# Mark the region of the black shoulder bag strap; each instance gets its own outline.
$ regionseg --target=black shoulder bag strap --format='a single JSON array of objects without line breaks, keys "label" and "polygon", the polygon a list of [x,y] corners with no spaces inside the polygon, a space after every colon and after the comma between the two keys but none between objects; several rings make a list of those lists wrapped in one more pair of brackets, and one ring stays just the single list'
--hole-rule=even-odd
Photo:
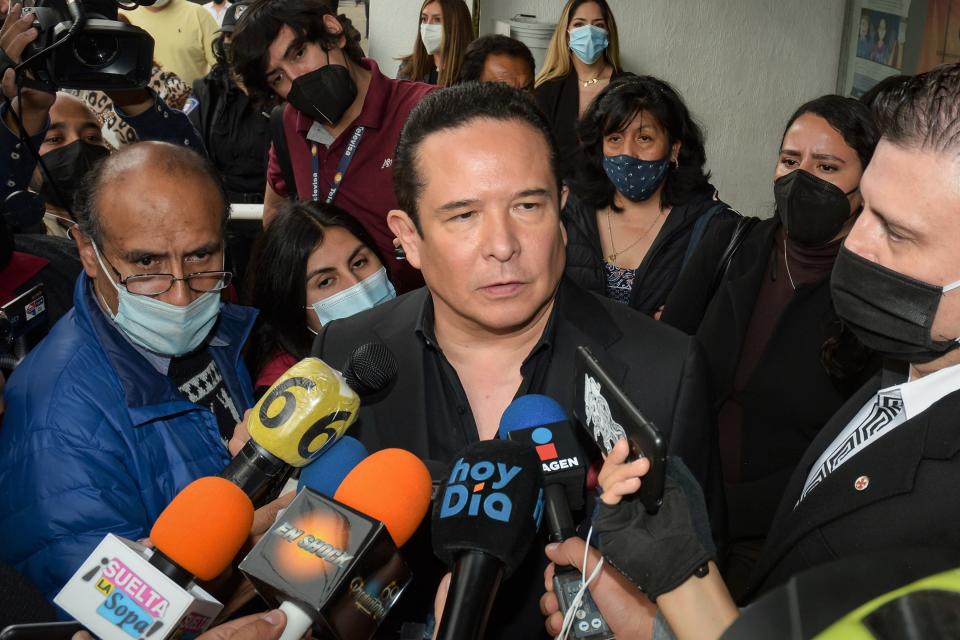
[{"label": "black shoulder bag strap", "polygon": [[711,300],[716,293],[728,270],[734,256],[741,246],[755,225],[760,222],[759,218],[751,216],[743,216],[738,222],[731,236],[730,242],[721,257],[717,265],[717,269],[711,284],[710,293],[708,300]]},{"label": "black shoulder bag strap", "polygon": [[274,149],[287,189],[289,200],[296,200],[298,194],[283,122],[283,113],[285,105],[281,104],[271,110],[269,121],[270,134]]}]

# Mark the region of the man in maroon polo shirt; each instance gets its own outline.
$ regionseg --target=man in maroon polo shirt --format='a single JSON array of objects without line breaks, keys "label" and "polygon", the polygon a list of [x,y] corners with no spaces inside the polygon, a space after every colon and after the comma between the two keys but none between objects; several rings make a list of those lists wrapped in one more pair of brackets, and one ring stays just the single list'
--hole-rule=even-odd
[{"label": "man in maroon polo shirt", "polygon": [[[373,60],[364,58],[356,40],[347,37],[344,26],[324,0],[259,0],[246,11],[236,27],[231,46],[233,65],[250,91],[263,95],[273,93],[288,101],[282,116],[295,184],[286,184],[274,145],[270,149],[264,204],[264,225],[268,224],[286,197],[295,193],[300,199],[334,203],[356,217],[369,231],[384,256],[394,255],[393,234],[386,225],[386,214],[397,206],[393,190],[393,154],[402,128],[410,111],[433,87],[419,83],[391,80],[382,74]],[[419,272],[402,261],[387,259],[387,266],[397,290],[403,292],[423,285]]]}]

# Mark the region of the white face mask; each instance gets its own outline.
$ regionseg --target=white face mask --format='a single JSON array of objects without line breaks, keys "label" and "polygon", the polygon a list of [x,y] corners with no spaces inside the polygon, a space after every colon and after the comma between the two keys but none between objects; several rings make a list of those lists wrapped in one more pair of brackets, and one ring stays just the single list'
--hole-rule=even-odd
[{"label": "white face mask", "polygon": [[443,37],[443,28],[441,24],[428,24],[424,23],[420,25],[420,31],[421,39],[428,54],[432,55],[440,51]]},{"label": "white face mask", "polygon": [[155,0],[154,4],[148,8],[156,9],[161,9],[165,7],[170,4],[171,0]]}]

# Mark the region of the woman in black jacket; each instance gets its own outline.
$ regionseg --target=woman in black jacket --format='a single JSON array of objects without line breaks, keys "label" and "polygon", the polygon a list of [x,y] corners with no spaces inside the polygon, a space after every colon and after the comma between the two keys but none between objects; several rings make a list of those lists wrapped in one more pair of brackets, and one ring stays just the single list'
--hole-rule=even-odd
[{"label": "woman in black jacket", "polygon": [[609,85],[591,105],[579,123],[580,150],[570,193],[563,215],[568,235],[566,275],[585,288],[628,305],[649,315],[657,316],[689,255],[712,223],[727,218],[740,218],[719,200],[704,171],[705,157],[703,135],[679,95],[668,83],[653,77],[627,75]]},{"label": "woman in black jacket", "polygon": [[830,297],[829,278],[836,255],[863,204],[858,184],[879,138],[871,110],[855,100],[830,94],[802,105],[790,119],[783,137],[774,183],[777,215],[750,228],[718,281],[718,261],[729,249],[738,221],[724,221],[709,230],[667,301],[661,320],[694,335],[701,342],[715,385],[722,467],[726,486],[728,528],[725,577],[735,596],[739,595],[760,551],[775,512],[794,467],[819,430],[876,369],[878,362],[840,325]]}]

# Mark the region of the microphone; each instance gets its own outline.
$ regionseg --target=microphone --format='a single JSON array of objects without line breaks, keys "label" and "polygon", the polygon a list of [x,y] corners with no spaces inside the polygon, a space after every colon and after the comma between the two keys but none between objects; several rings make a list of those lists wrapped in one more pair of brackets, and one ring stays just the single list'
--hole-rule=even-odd
[{"label": "microphone", "polygon": [[343,436],[318,458],[303,468],[300,474],[297,490],[308,487],[319,493],[328,497],[333,497],[345,477],[362,461],[369,456],[365,447],[356,439],[349,436]]},{"label": "microphone", "polygon": [[515,399],[504,412],[501,419],[499,431],[501,438],[522,442],[533,446],[540,460],[545,488],[545,524],[550,542],[560,542],[576,535],[576,527],[570,511],[582,508],[587,465],[584,464],[583,454],[576,440],[574,428],[562,407],[553,399],[543,395],[529,394]]},{"label": "microphone", "polygon": [[247,426],[251,437],[220,475],[240,487],[258,508],[271,500],[294,468],[304,466],[319,456],[338,439],[356,419],[359,406],[359,397],[347,384],[343,376],[319,359],[310,357],[302,360],[282,374],[253,408]]},{"label": "microphone", "polygon": [[128,640],[132,637],[159,640],[176,637],[193,637],[206,629],[224,607],[193,580],[212,580],[226,569],[248,538],[253,521],[254,509],[249,497],[237,486],[220,477],[204,477],[193,482],[182,490],[161,513],[150,532],[155,547],[152,551],[135,542],[110,534],[103,539],[54,599],[55,603],[97,636],[106,640]]},{"label": "microphone", "polygon": [[382,342],[363,344],[354,351],[342,369],[342,373],[348,384],[361,398],[376,394],[387,387],[394,379],[398,371],[398,363],[392,353]]},{"label": "microphone", "polygon": [[412,574],[397,550],[413,535],[427,511],[430,500],[430,475],[423,463],[411,453],[398,449],[385,449],[368,456],[346,475],[332,499],[313,490],[308,484],[239,566],[269,605],[285,611],[288,623],[280,640],[296,640],[315,623],[320,623],[333,637],[343,640],[366,640],[372,637],[411,579]]},{"label": "microphone", "polygon": [[533,449],[522,443],[491,439],[471,444],[457,455],[442,487],[442,498],[434,506],[432,525],[433,552],[454,571],[443,614],[439,624],[437,640],[469,640],[482,638],[500,583],[510,576],[526,555],[539,526],[543,508],[543,487],[539,460]]}]

